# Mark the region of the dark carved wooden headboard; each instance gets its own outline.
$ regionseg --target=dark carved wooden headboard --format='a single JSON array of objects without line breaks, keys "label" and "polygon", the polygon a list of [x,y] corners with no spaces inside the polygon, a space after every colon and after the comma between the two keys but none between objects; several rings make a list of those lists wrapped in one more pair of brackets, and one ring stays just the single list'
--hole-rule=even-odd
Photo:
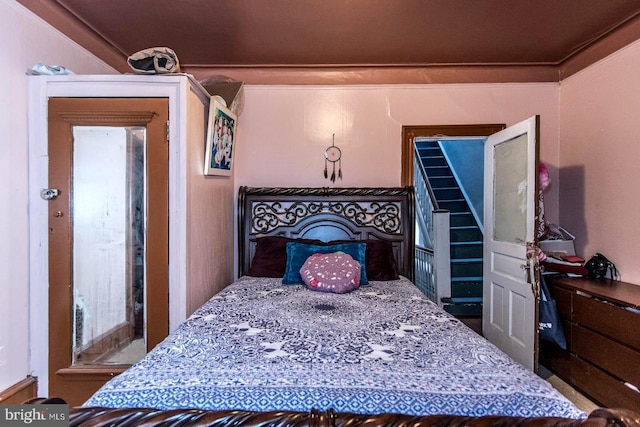
[{"label": "dark carved wooden headboard", "polygon": [[326,241],[344,240],[384,239],[392,242],[400,274],[413,281],[415,240],[414,232],[415,210],[414,187],[378,188],[288,188],[248,187],[244,186],[239,188],[238,207],[239,276],[248,271],[255,249],[256,240],[260,237],[277,235],[295,238],[308,238]]}]

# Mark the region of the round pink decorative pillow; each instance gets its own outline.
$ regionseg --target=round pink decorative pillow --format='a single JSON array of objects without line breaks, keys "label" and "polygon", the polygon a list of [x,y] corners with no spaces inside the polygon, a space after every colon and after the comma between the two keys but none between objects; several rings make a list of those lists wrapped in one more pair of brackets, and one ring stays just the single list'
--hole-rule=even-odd
[{"label": "round pink decorative pillow", "polygon": [[361,267],[360,263],[347,254],[342,252],[325,254],[315,254],[308,257],[300,270],[300,274],[303,280],[309,289],[323,292],[342,293],[346,293],[358,288],[360,281]]}]

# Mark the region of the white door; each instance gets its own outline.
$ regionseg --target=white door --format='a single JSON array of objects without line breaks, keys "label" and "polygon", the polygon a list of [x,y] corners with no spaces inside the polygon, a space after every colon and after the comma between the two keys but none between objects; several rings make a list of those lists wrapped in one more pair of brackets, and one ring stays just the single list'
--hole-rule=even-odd
[{"label": "white door", "polygon": [[483,332],[484,336],[528,369],[537,370],[537,327],[538,265],[536,253],[536,217],[538,197],[538,140],[539,116],[535,116],[490,136],[485,143],[484,213],[485,239],[484,245]]}]

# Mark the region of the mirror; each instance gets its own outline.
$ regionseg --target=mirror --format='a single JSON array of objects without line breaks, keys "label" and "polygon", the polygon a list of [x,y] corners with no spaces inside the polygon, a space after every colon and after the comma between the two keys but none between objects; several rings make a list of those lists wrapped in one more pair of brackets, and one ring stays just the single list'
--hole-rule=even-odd
[{"label": "mirror", "polygon": [[73,257],[73,366],[88,365],[132,364],[145,355],[145,233],[146,213],[145,174],[146,162],[145,155],[146,127],[73,126],[72,190],[73,198],[72,249]]}]

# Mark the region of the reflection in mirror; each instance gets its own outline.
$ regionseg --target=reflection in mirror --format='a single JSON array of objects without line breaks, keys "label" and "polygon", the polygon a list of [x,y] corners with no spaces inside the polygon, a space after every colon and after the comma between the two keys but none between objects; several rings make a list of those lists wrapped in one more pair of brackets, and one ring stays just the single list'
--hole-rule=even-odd
[{"label": "reflection in mirror", "polygon": [[494,178],[494,235],[493,240],[512,243],[522,244],[526,241],[527,219],[527,135],[523,134],[500,144],[496,146],[494,154],[495,173]]},{"label": "reflection in mirror", "polygon": [[74,322],[73,329],[73,365],[131,364],[140,359],[146,352],[144,333],[145,237],[145,127],[73,126],[73,189],[72,193],[73,277]]}]

